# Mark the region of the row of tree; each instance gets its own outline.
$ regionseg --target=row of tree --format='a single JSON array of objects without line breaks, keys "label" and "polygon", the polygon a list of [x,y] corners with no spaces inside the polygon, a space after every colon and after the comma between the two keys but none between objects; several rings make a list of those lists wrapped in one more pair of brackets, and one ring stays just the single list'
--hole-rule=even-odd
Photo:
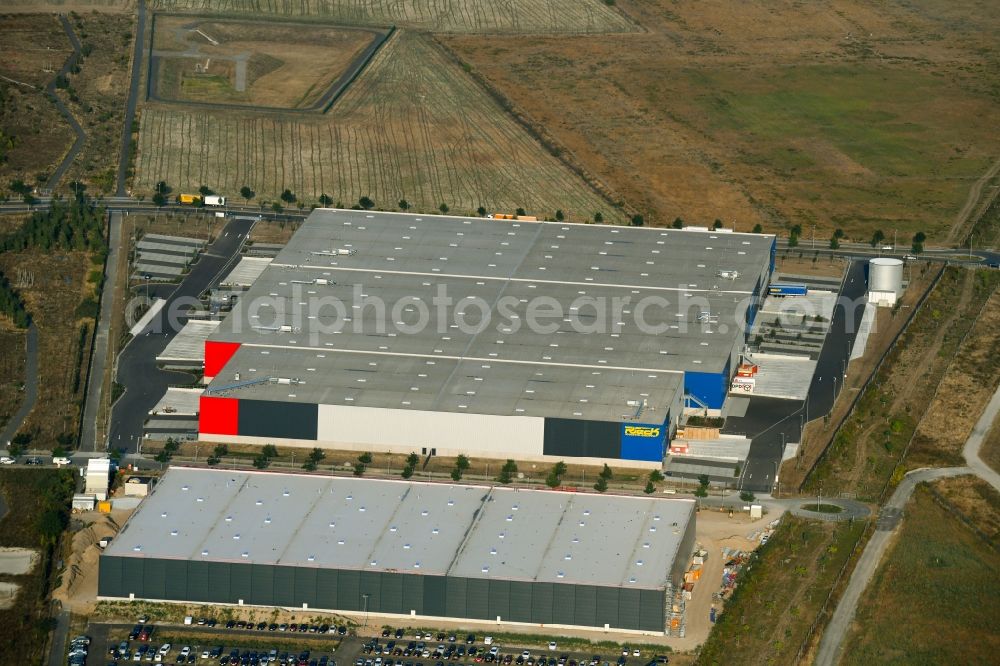
[{"label": "row of tree", "polygon": [[14,325],[19,328],[27,328],[30,323],[30,317],[25,308],[24,303],[20,296],[14,289],[2,272],[0,272],[0,313],[10,318]]},{"label": "row of tree", "polygon": [[32,247],[47,250],[53,249],[68,250],[91,250],[101,254],[106,253],[107,247],[104,235],[104,209],[94,206],[90,200],[81,194],[68,201],[55,198],[48,210],[35,212],[16,230],[0,238],[0,251],[18,251]]}]

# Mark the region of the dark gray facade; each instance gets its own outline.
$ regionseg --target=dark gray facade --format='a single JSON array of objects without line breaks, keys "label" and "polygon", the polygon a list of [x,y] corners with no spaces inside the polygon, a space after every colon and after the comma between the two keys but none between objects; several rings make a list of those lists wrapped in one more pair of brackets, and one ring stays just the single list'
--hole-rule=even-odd
[{"label": "dark gray facade", "polygon": [[315,609],[430,616],[525,623],[571,625],[662,632],[665,626],[665,592],[661,589],[638,589],[577,584],[466,578],[434,575],[285,566],[234,562],[202,561],[102,555],[99,567],[99,597],[138,598],[175,601],[296,607]]}]

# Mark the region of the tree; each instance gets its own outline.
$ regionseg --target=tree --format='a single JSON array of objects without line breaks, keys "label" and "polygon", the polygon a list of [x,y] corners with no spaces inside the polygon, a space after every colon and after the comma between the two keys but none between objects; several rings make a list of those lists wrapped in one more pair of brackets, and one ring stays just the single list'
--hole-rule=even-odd
[{"label": "tree", "polygon": [[8,445],[8,451],[10,456],[15,458],[23,454],[32,440],[32,434],[22,432],[17,434],[10,442]]},{"label": "tree", "polygon": [[461,480],[463,474],[462,470],[457,467],[451,471],[451,479],[456,482]]},{"label": "tree", "polygon": [[358,204],[365,210],[369,210],[375,207],[375,203],[369,196],[363,196],[358,200]]},{"label": "tree", "polygon": [[560,486],[561,480],[559,476],[555,473],[555,469],[549,471],[549,473],[546,477],[545,482],[546,485],[551,488],[556,488]]},{"label": "tree", "polygon": [[324,207],[329,207],[333,202],[332,198],[322,192],[318,199],[319,203]]},{"label": "tree", "polygon": [[883,241],[885,237],[884,233],[880,230],[876,230],[873,234],[871,239],[870,244],[873,248]]},{"label": "tree", "polygon": [[911,250],[916,254],[922,253],[924,248],[924,243],[926,239],[926,235],[923,231],[918,232],[913,236]]},{"label": "tree", "polygon": [[412,477],[414,473],[414,468],[409,466],[405,466],[401,473],[402,478],[408,479]]},{"label": "tree", "polygon": [[510,484],[517,473],[517,465],[513,460],[508,459],[503,466],[496,480],[498,482],[505,485]]},{"label": "tree", "polygon": [[682,218],[678,217],[676,217],[671,226],[675,229],[683,229],[684,225]]},{"label": "tree", "polygon": [[169,186],[165,181],[162,180],[157,182],[154,188],[155,192],[165,195],[169,194],[172,190]]},{"label": "tree", "polygon": [[703,497],[707,496],[707,492],[710,482],[709,475],[703,474],[698,477],[699,489],[704,491],[704,495],[698,495],[699,497]]},{"label": "tree", "polygon": [[209,187],[205,185],[201,185],[198,191],[203,197],[213,195],[214,191]]},{"label": "tree", "polygon": [[282,205],[278,202],[272,202],[271,207],[272,211],[276,213],[280,213],[284,210],[283,209]]},{"label": "tree", "polygon": [[644,493],[646,494],[650,494],[654,493],[656,489],[654,484],[652,481],[648,481],[644,489]]},{"label": "tree", "polygon": [[655,470],[655,469],[650,472],[649,477],[649,481],[654,482],[652,483],[657,483],[661,482],[665,480],[664,476],[660,470]]},{"label": "tree", "polygon": [[708,496],[708,491],[707,486],[699,486],[694,492],[695,497],[704,498]]},{"label": "tree", "polygon": [[794,235],[798,237],[802,236],[802,228],[801,224],[794,224],[790,229],[790,235]]},{"label": "tree", "polygon": [[442,214],[447,214],[449,210],[449,206],[445,203],[442,202],[439,206],[439,209]]},{"label": "tree", "polygon": [[240,190],[240,195],[244,198],[247,203],[255,197],[255,192],[248,186],[244,185]]},{"label": "tree", "polygon": [[840,245],[840,241],[835,235],[831,237],[829,245],[830,249],[835,250],[839,249]]},{"label": "tree", "polygon": [[740,494],[740,499],[745,502],[753,502],[755,499],[755,495],[750,491],[742,491]]},{"label": "tree", "polygon": [[54,544],[67,525],[67,518],[64,512],[58,509],[50,508],[40,514],[38,520],[38,532],[44,544]]},{"label": "tree", "polygon": [[793,248],[798,246],[798,236],[795,234],[790,234],[788,241],[788,247]]},{"label": "tree", "polygon": [[313,448],[308,457],[309,460],[317,464],[323,460],[326,456],[322,449],[316,447]]},{"label": "tree", "polygon": [[613,477],[613,473],[610,467],[605,463],[602,470],[599,474],[600,478],[606,480],[604,481],[609,481]]},{"label": "tree", "polygon": [[271,444],[262,446],[261,454],[269,458],[274,458],[279,455],[275,445]]},{"label": "tree", "polygon": [[317,463],[311,459],[307,459],[305,463],[302,466],[302,468],[308,471],[315,471],[317,468]]},{"label": "tree", "polygon": [[370,452],[365,452],[358,456],[358,461],[365,465],[371,464],[372,460],[372,456]]},{"label": "tree", "polygon": [[220,458],[228,454],[228,446],[224,444],[219,444],[214,447],[213,455]]},{"label": "tree", "polygon": [[266,469],[270,464],[270,459],[266,456],[261,454],[254,457],[253,462],[253,467],[259,469]]},{"label": "tree", "polygon": [[406,465],[414,469],[419,463],[419,456],[414,452],[410,453],[406,460]]},{"label": "tree", "polygon": [[521,216],[526,216],[527,214],[524,208],[520,207],[519,206],[516,210],[515,214],[520,217]]},{"label": "tree", "polygon": [[558,208],[555,212],[555,220],[560,222],[564,220],[564,214],[562,210]]},{"label": "tree", "polygon": [[353,472],[355,476],[360,477],[365,473],[366,468],[364,464],[360,462],[355,463]]},{"label": "tree", "polygon": [[597,481],[594,485],[594,489],[601,493],[605,493],[608,488],[608,481],[603,477],[599,477]]},{"label": "tree", "polygon": [[152,195],[151,200],[154,205],[158,207],[163,207],[166,203],[166,196],[160,192],[156,192]]},{"label": "tree", "polygon": [[553,470],[560,477],[565,475],[568,469],[566,465],[563,461],[559,461],[554,465]]},{"label": "tree", "polygon": [[481,217],[485,217],[487,213],[487,209],[483,206],[479,206],[477,209],[477,215]]},{"label": "tree", "polygon": [[640,227],[644,226],[644,217],[640,214],[636,214],[631,217],[631,225],[636,227]]},{"label": "tree", "polygon": [[405,199],[400,199],[398,203],[398,206],[401,211],[407,211],[410,207],[410,206],[409,202]]},{"label": "tree", "polygon": [[763,233],[763,228],[761,224],[757,222],[752,229],[752,233],[759,234]]},{"label": "tree", "polygon": [[713,229],[719,229],[723,227],[723,223],[721,219],[715,219],[713,226]]},{"label": "tree", "polygon": [[290,191],[292,190],[285,188],[280,196],[280,199],[288,204],[293,204],[296,200],[296,196]]},{"label": "tree", "polygon": [[845,233],[842,228],[838,228],[833,232],[833,236],[837,238],[839,240],[844,238],[845,237]]},{"label": "tree", "polygon": [[456,468],[464,471],[468,470],[470,466],[470,462],[468,458],[464,455],[460,454],[456,460]]},{"label": "tree", "polygon": [[168,463],[171,458],[171,454],[165,449],[160,450],[154,458],[155,461],[162,464]]},{"label": "tree", "polygon": [[594,213],[593,219],[595,223],[599,224],[603,223],[604,219],[602,213],[598,211]]}]

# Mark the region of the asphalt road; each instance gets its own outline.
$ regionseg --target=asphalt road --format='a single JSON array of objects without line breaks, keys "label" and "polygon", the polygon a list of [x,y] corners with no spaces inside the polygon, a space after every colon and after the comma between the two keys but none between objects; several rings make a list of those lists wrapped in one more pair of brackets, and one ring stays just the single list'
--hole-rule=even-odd
[{"label": "asphalt road", "polygon": [[818,650],[815,666],[833,666],[839,662],[844,639],[853,619],[859,599],[874,575],[899,523],[898,517],[917,484],[924,481],[968,474],[973,470],[967,467],[913,470],[906,475],[883,509],[883,514],[889,511],[890,521],[880,521],[880,529],[876,529],[861,555],[844,592],[825,631]]},{"label": "asphalt road", "polygon": [[814,419],[830,412],[834,403],[835,391],[839,394],[850,355],[864,310],[866,288],[865,261],[859,260],[853,262],[848,270],[816,368],[805,402],[760,397],[751,398],[746,417],[731,417],[727,419],[726,432],[741,432],[752,438],[749,454],[741,476],[741,488],[757,493],[769,493],[774,484],[786,442],[800,440],[801,430],[807,419]]},{"label": "asphalt road", "polygon": [[138,97],[143,57],[144,38],[146,19],[146,11],[145,0],[139,0],[135,39],[133,48],[132,65],[130,77],[130,84],[122,130],[116,184],[116,196],[123,197],[127,195],[127,175],[129,163],[131,137]]},{"label": "asphalt road", "polygon": [[26,350],[25,379],[22,403],[14,414],[9,419],[0,433],[0,447],[6,449],[7,442],[11,440],[21,426],[35,404],[37,397],[38,381],[38,334],[37,329],[33,323],[28,328],[26,339]]},{"label": "asphalt road", "polygon": [[167,302],[146,328],[130,341],[118,356],[117,381],[125,387],[125,392],[115,404],[112,412],[108,445],[134,453],[142,435],[142,426],[150,411],[169,386],[190,384],[193,378],[189,373],[164,371],[157,367],[155,358],[183,326],[185,318],[177,315],[185,309],[184,304],[196,302],[201,294],[215,282],[237,259],[241,248],[254,222],[247,220],[230,220],[214,243],[208,246],[190,272],[171,294],[163,294]]},{"label": "asphalt road", "polygon": [[[65,666],[65,657],[66,651],[70,617],[70,613],[66,610],[62,610],[55,616],[56,622],[56,627],[53,632],[48,661],[49,666]],[[92,650],[88,652],[88,666],[90,666],[92,658]]]},{"label": "asphalt road", "polygon": [[967,464],[974,472],[978,476],[992,485],[1000,493],[1000,474],[995,470],[984,463],[979,456],[979,452],[985,438],[1000,413],[1000,387],[998,387],[963,447],[963,455]]},{"label": "asphalt road", "polygon": [[100,302],[100,308],[88,372],[81,430],[80,451],[97,451],[96,426],[101,404],[104,376],[108,358],[110,327],[114,303],[114,292],[119,283],[118,269],[122,218],[121,212],[112,212],[109,216],[109,250],[105,267],[105,277]]},{"label": "asphalt road", "polygon": [[86,134],[82,127],[62,101],[55,93],[57,78],[66,76],[72,66],[79,61],[81,45],[71,25],[66,16],[62,14],[58,17],[73,49],[70,55],[57,75],[46,87],[46,91],[75,134],[74,142],[62,161],[47,181],[44,189],[50,193],[57,185],[82,148],[86,140]]},{"label": "asphalt road", "polygon": [[875,532],[863,551],[843,596],[839,602],[821,641],[815,664],[819,666],[832,666],[840,660],[844,639],[853,620],[860,597],[872,579],[897,527],[903,518],[905,505],[918,483],[935,479],[971,474],[977,475],[1000,491],[1000,474],[985,464],[979,457],[979,451],[986,436],[1000,412],[1000,388],[998,388],[987,405],[966,441],[962,451],[968,466],[964,467],[913,470],[905,476],[880,513]]}]

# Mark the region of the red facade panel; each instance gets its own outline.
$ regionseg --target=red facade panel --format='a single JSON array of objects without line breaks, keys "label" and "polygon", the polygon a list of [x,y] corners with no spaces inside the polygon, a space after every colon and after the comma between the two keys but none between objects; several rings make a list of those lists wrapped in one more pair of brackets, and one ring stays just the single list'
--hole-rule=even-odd
[{"label": "red facade panel", "polygon": [[199,433],[206,434],[237,435],[239,428],[239,400],[235,398],[210,396],[202,395],[200,399],[199,422]]},{"label": "red facade panel", "polygon": [[209,378],[217,375],[240,347],[240,343],[231,342],[205,341],[205,366],[204,375]]}]

